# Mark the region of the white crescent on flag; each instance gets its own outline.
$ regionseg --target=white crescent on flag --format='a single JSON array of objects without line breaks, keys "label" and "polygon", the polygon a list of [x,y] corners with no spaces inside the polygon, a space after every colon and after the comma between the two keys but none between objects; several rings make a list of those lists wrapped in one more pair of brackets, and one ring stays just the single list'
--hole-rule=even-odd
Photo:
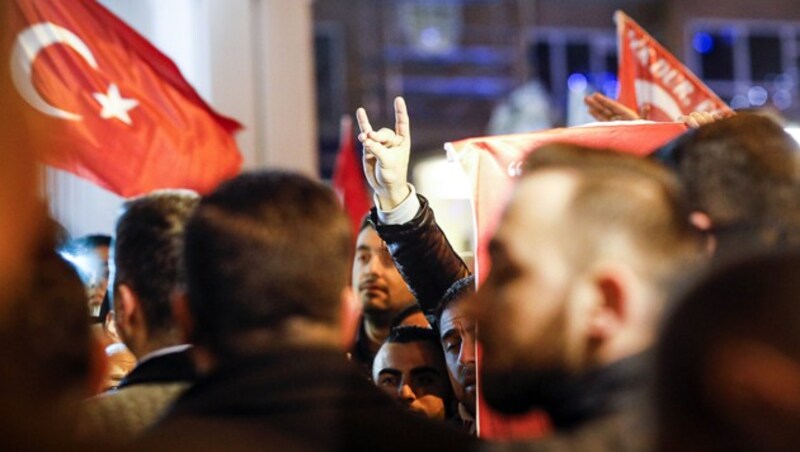
[{"label": "white crescent on flag", "polygon": [[15,41],[10,61],[12,79],[14,86],[27,103],[34,108],[47,115],[67,120],[76,121],[82,120],[82,116],[53,106],[43,99],[33,84],[31,77],[33,63],[40,52],[49,46],[56,44],[62,44],[68,46],[77,52],[92,68],[97,69],[98,65],[92,53],[88,47],[79,37],[69,30],[49,22],[45,22],[32,25],[21,32]]}]

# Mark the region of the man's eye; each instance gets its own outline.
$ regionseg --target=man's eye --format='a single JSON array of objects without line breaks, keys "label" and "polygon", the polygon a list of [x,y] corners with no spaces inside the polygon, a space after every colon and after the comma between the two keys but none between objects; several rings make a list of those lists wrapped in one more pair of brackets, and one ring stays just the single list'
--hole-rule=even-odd
[{"label": "man's eye", "polygon": [[370,255],[367,253],[360,253],[356,256],[357,260],[360,264],[367,264],[370,259]]},{"label": "man's eye", "polygon": [[379,381],[380,386],[396,387],[398,383],[396,377],[389,376],[387,377],[382,377]]},{"label": "man's eye", "polygon": [[445,344],[445,350],[448,352],[456,352],[460,348],[461,342],[462,341],[450,341]]}]

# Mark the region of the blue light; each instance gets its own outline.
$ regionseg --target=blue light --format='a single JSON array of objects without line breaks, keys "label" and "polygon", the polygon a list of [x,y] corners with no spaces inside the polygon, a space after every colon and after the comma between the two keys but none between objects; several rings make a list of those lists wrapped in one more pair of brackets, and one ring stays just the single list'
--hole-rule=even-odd
[{"label": "blue light", "polygon": [[701,54],[707,54],[711,52],[714,47],[714,43],[713,39],[710,34],[703,32],[699,32],[695,34],[692,42],[694,50]]},{"label": "blue light", "polygon": [[588,84],[586,76],[580,73],[572,73],[568,78],[567,82],[569,90],[573,92],[577,92],[581,93],[586,91]]}]

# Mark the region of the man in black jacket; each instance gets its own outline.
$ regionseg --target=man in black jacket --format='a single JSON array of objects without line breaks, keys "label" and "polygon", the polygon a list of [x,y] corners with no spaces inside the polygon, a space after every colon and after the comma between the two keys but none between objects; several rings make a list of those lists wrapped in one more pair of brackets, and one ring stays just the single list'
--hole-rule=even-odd
[{"label": "man in black jacket", "polygon": [[333,193],[323,185],[299,175],[277,172],[244,174],[228,182],[202,200],[187,227],[186,244],[188,303],[182,322],[192,339],[203,378],[177,401],[171,413],[138,446],[145,450],[406,450],[418,448],[436,450],[468,448],[472,438],[401,409],[373,385],[369,383],[345,357],[342,312],[352,296],[348,278],[352,248],[350,226]]},{"label": "man in black jacket", "polygon": [[87,400],[85,404],[84,428],[87,435],[107,435],[112,440],[125,442],[141,432],[157,420],[176,397],[194,381],[196,376],[190,353],[190,345],[186,344],[173,314],[173,303],[185,293],[185,278],[183,268],[183,241],[186,222],[200,198],[196,193],[184,190],[164,190],[127,201],[117,222],[112,255],[114,314],[117,330],[125,344],[137,358],[138,363],[115,390]]},{"label": "man in black jacket", "polygon": [[[493,407],[512,414],[536,407],[546,410],[559,434],[537,446],[580,450],[642,450],[649,440],[640,410],[649,367],[646,359],[668,291],[681,271],[690,268],[700,256],[699,241],[689,223],[681,192],[673,178],[661,167],[635,157],[571,146],[556,146],[533,153],[490,246],[493,268],[472,306],[480,326],[480,341],[485,349],[480,368],[483,395]],[[364,145],[365,172],[380,202],[374,215],[379,223],[378,229],[414,292],[440,294],[440,289],[454,282],[459,265],[427,206],[406,181],[411,132],[405,104],[399,97],[395,102],[396,128],[373,131],[363,109],[357,113],[362,132],[358,137]],[[392,220],[385,213],[404,212]],[[414,249],[434,250],[423,254],[408,251]]]}]

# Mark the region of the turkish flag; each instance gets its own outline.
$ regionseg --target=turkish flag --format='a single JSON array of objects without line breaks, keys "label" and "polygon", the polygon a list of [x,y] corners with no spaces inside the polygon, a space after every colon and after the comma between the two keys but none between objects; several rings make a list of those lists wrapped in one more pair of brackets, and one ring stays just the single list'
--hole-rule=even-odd
[{"label": "turkish flag", "polygon": [[638,112],[647,111],[647,119],[658,121],[674,121],[680,116],[696,112],[718,113],[731,111],[730,107],[723,101],[685,66],[634,21],[621,11],[616,11],[614,18],[617,28],[619,60],[619,102]]},{"label": "turkish flag", "polygon": [[[515,178],[521,175],[522,164],[527,154],[546,144],[555,143],[566,143],[598,148],[610,148],[640,156],[644,156],[683,133],[687,129],[683,123],[658,123],[646,121],[628,121],[627,122],[599,123],[578,127],[554,129],[535,133],[467,139],[445,145],[449,159],[458,161],[464,170],[471,185],[477,242],[475,252],[475,274],[479,285],[486,277],[490,268],[488,245],[500,220],[501,214],[512,191]],[[479,388],[478,423],[481,437],[493,439],[527,439],[540,437],[547,431],[548,423],[541,413],[533,412],[526,416],[504,416],[491,410],[480,396]],[[480,368],[480,354],[476,365]]]},{"label": "turkish flag", "polygon": [[332,184],[343,205],[351,221],[355,237],[358,232],[361,222],[372,205],[370,198],[365,187],[365,182],[361,159],[356,157],[356,152],[353,129],[353,119],[348,115],[343,115],[340,124],[340,144],[332,177]]},{"label": "turkish flag", "polygon": [[12,33],[6,47],[0,50],[10,60],[11,86],[3,86],[4,95],[25,101],[21,115],[32,138],[33,150],[42,162],[89,180],[122,196],[133,196],[161,188],[190,188],[202,193],[213,190],[218,183],[238,173],[242,160],[232,135],[241,126],[234,120],[221,116],[208,106],[182,76],[173,62],[132,29],[94,0],[16,0],[6,3],[9,23],[3,33]]}]

